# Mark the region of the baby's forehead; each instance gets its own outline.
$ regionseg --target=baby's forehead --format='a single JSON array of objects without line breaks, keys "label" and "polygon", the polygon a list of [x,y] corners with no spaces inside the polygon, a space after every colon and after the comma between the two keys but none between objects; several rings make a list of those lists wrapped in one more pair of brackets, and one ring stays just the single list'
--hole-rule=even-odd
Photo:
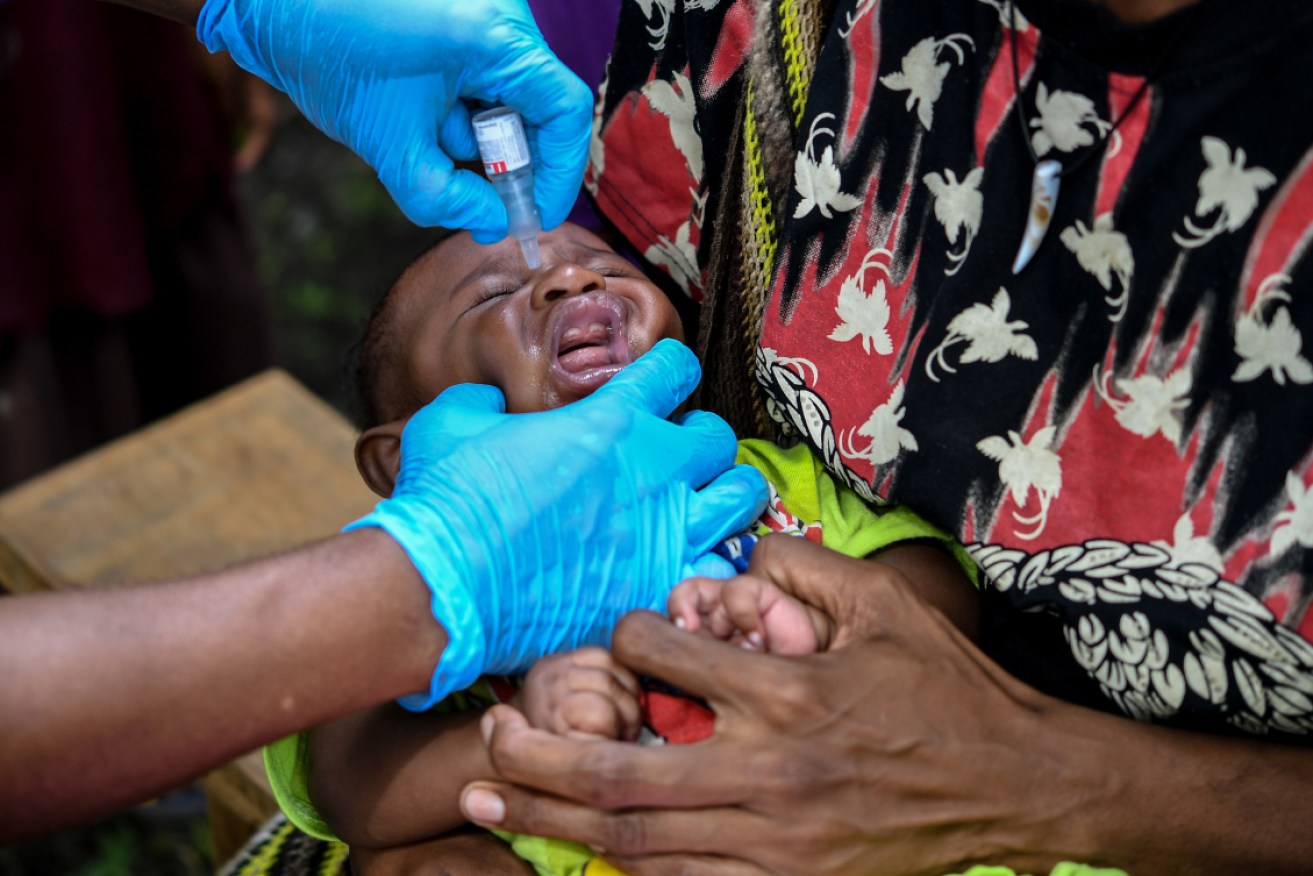
[{"label": "baby's forehead", "polygon": [[399,297],[407,300],[436,298],[444,301],[454,290],[463,277],[472,276],[476,279],[496,269],[495,255],[489,247],[481,247],[474,243],[467,232],[461,231],[443,236],[411,262],[401,274],[395,284]]},{"label": "baby's forehead", "polygon": [[[518,241],[509,237],[493,244],[482,245],[474,241],[469,232],[460,230],[434,244],[415,265],[426,280],[449,292],[490,276],[520,277],[527,270]],[[541,235],[540,247],[561,261],[587,263],[597,258],[617,255],[612,247],[583,228],[568,223]]]}]

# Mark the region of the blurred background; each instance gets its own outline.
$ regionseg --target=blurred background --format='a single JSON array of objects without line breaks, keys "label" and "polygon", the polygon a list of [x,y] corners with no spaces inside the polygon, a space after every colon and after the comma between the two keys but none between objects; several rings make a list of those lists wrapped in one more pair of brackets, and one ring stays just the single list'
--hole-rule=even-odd
[{"label": "blurred background", "polygon": [[0,139],[0,443],[0,487],[7,486],[277,363],[332,404],[345,404],[340,364],[374,299],[431,235],[405,220],[366,165],[310,127],[279,93],[202,48],[186,28],[133,11],[90,0],[0,0],[0,119],[8,135]]},{"label": "blurred background", "polygon": [[[346,359],[374,303],[434,235],[406,221],[367,165],[309,125],[282,95],[203,49],[188,28],[96,0],[0,0],[0,491],[271,366],[281,367],[349,418],[352,412]],[[0,876],[189,876],[214,872],[203,794],[192,786],[103,823],[0,849]],[[563,59],[594,87],[600,80],[621,0],[532,0],[540,27]],[[570,218],[596,226],[586,207]]]},{"label": "blurred background", "polygon": [[[350,417],[345,361],[375,300],[433,234],[406,221],[367,165],[309,125],[282,95],[201,48],[187,28],[93,0],[0,0],[0,318],[0,490],[269,367],[283,367],[319,396]],[[0,849],[0,876],[188,876],[213,872],[203,794],[195,786],[102,824]]]}]

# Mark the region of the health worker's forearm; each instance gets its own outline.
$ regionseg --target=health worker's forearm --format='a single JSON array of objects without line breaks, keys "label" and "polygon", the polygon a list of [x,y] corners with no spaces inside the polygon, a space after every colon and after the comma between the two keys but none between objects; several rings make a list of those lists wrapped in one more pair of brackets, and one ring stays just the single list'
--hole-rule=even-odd
[{"label": "health worker's forearm", "polygon": [[182,23],[194,28],[201,8],[204,4],[204,0],[105,0],[116,4],[134,8],[172,20]]},{"label": "health worker's forearm", "polygon": [[368,529],[343,535],[283,555],[183,581],[108,589],[7,597],[0,604],[0,820],[0,843],[90,820],[152,797],[276,738],[342,714],[428,687],[429,678],[448,639],[429,611],[429,592],[402,550],[382,530]]}]

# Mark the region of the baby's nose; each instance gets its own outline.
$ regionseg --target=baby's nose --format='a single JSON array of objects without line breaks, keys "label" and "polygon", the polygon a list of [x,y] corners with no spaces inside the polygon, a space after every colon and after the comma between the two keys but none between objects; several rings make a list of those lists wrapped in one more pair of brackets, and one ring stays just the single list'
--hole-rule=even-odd
[{"label": "baby's nose", "polygon": [[566,262],[557,264],[545,271],[541,271],[534,281],[531,304],[536,307],[546,307],[559,300],[592,291],[605,289],[606,285],[604,277],[582,266],[573,263]]}]

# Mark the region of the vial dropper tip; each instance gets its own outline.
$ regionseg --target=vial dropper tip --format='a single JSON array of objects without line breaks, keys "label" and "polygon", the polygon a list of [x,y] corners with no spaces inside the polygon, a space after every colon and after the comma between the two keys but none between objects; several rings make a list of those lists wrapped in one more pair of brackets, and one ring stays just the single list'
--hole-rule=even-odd
[{"label": "vial dropper tip", "polygon": [[538,242],[536,237],[527,237],[525,238],[519,238],[519,241],[522,253],[529,268],[535,270],[539,268],[540,264],[540,256]]}]

